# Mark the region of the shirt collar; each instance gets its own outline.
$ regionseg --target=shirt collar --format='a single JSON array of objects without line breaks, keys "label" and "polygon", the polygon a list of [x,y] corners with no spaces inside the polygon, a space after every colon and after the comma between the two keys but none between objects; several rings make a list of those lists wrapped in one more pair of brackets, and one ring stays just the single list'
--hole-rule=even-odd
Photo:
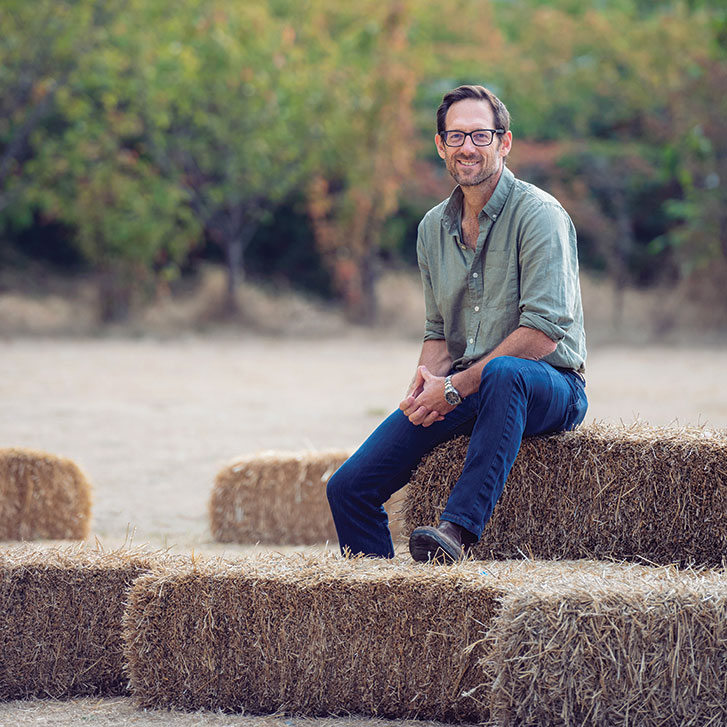
[{"label": "shirt collar", "polygon": [[494,222],[502,211],[507,200],[515,180],[514,175],[507,166],[503,166],[503,170],[497,185],[491,197],[488,201],[484,208],[484,211]]},{"label": "shirt collar", "polygon": [[[503,170],[493,193],[483,209],[484,213],[494,221],[500,214],[510,194],[515,178],[507,166],[503,166]],[[461,186],[457,185],[451,194],[446,204],[443,215],[443,221],[446,228],[451,234],[458,234],[461,221],[463,194]]]}]

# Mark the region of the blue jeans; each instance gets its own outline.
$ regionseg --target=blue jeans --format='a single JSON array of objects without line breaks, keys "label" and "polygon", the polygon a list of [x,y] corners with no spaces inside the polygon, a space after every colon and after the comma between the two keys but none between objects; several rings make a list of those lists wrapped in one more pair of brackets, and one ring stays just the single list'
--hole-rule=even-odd
[{"label": "blue jeans", "polygon": [[439,444],[461,434],[469,434],[471,438],[462,474],[454,485],[441,518],[461,525],[478,539],[491,515],[520,447],[523,437],[574,429],[585,417],[587,402],[583,381],[577,373],[557,369],[544,362],[505,356],[493,359],[483,370],[479,390],[469,396],[442,420],[426,428],[413,425],[399,409],[391,414],[329,480],[327,494],[342,551],[391,558],[395,554],[384,505],[393,493],[405,486],[421,458]]}]

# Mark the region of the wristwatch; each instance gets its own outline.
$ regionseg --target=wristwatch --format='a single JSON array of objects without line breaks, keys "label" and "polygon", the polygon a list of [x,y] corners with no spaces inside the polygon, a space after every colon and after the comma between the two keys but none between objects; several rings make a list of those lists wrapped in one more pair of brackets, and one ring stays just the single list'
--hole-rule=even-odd
[{"label": "wristwatch", "polygon": [[449,405],[456,406],[462,402],[462,397],[458,391],[454,386],[452,382],[452,375],[445,377],[444,390],[445,399]]}]

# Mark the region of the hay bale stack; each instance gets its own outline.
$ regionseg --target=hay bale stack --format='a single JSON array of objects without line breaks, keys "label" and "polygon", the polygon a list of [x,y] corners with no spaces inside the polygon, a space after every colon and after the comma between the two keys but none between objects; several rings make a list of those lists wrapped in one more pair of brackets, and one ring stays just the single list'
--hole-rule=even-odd
[{"label": "hay bale stack", "polygon": [[396,718],[414,717],[455,721],[475,721],[487,717],[487,706],[467,693],[483,680],[477,665],[481,655],[478,644],[494,614],[503,590],[495,578],[482,572],[481,564],[461,564],[450,569],[427,565],[367,559],[343,559],[329,555],[296,554],[292,556],[254,556],[235,564],[198,562],[179,569],[140,576],[131,591],[125,624],[126,653],[132,693],[144,708],[172,708],[295,714],[313,716],[358,713]]},{"label": "hay bale stack", "polygon": [[134,579],[151,568],[169,560],[170,556],[133,550],[105,552],[80,548],[42,549],[29,546],[15,546],[0,550],[0,699],[23,699],[36,696],[58,698],[79,695],[116,695],[126,693],[127,681],[123,669],[122,619],[127,590]]},{"label": "hay bale stack", "polygon": [[700,572],[593,561],[527,561],[467,562],[448,567],[298,554],[293,556],[256,556],[235,564],[199,561],[141,576],[132,588],[124,631],[132,692],[143,708],[205,709],[318,716],[356,713],[398,719],[414,718],[507,725],[659,725],[724,724],[727,718],[727,579],[723,572]]},{"label": "hay bale stack", "polygon": [[[526,438],[512,469],[502,497],[473,554],[477,558],[518,558],[524,553],[537,558],[580,558],[640,560],[660,564],[720,566],[727,547],[727,432],[695,428],[654,428],[638,422],[630,426],[595,424],[552,436]],[[410,481],[404,509],[405,532],[409,534],[414,527],[437,522],[463,466],[469,439],[461,436],[438,447],[422,460]]]},{"label": "hay bale stack", "polygon": [[[209,503],[209,511],[212,535],[219,542],[307,545],[338,541],[326,496],[326,485],[331,476],[351,454],[346,450],[323,451],[283,452],[270,451],[246,456],[235,461],[218,473]],[[392,534],[396,540],[401,530],[398,515],[398,508],[403,498],[403,494],[391,499],[387,508],[391,518]]]},{"label": "hay bale stack", "polygon": [[489,645],[492,706],[494,724],[538,727],[542,725],[672,727],[727,723],[727,581],[723,573],[684,574],[671,569],[657,569],[654,575],[635,574],[626,570],[603,577],[588,573],[573,574],[559,584],[532,584],[513,588],[503,600],[502,609],[492,626]]},{"label": "hay bale stack", "polygon": [[88,535],[91,512],[91,487],[82,472],[72,461],[43,452],[14,448],[0,449],[0,540],[65,539],[83,539]]}]

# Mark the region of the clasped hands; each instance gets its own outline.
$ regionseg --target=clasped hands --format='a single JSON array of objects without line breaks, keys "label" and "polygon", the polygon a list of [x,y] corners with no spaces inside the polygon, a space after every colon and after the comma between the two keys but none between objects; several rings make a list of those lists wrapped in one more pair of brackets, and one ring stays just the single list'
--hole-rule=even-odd
[{"label": "clasped hands", "polygon": [[427,427],[434,423],[444,419],[444,415],[451,411],[456,407],[447,403],[444,394],[444,387],[445,377],[437,376],[431,373],[425,365],[419,365],[415,377],[406,396],[399,405],[400,410],[406,415],[412,424]]}]

